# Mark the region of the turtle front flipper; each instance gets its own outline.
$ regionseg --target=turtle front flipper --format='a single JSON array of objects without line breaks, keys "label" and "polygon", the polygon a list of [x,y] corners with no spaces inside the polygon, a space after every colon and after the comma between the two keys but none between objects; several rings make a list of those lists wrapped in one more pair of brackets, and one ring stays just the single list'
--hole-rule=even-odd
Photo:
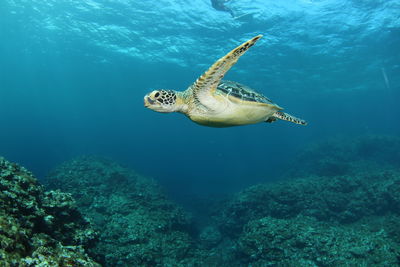
[{"label": "turtle front flipper", "polygon": [[302,125],[307,125],[307,123],[306,121],[295,117],[287,113],[279,111],[278,111],[273,114],[273,117],[269,118],[266,122],[272,122],[276,120],[277,119],[283,120],[291,122]]},{"label": "turtle front flipper", "polygon": [[259,35],[245,42],[241,45],[234,49],[223,57],[214,63],[204,74],[199,77],[196,81],[190,88],[192,90],[194,98],[201,103],[208,98],[211,94],[215,92],[218,85],[225,74],[238,60],[242,55],[262,37],[262,35]]}]

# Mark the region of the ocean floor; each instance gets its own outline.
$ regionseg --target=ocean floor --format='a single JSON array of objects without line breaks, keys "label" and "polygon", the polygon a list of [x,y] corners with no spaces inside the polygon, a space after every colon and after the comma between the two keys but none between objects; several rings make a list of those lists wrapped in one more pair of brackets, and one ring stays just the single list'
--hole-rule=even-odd
[{"label": "ocean floor", "polygon": [[356,138],[337,138],[314,144],[306,148],[288,164],[288,169],[279,181],[255,185],[229,196],[196,200],[194,195],[191,210],[182,208],[182,203],[173,202],[154,179],[147,178],[109,159],[93,156],[84,156],[73,159],[58,166],[40,184],[28,170],[0,158],[0,266],[190,266],[400,266],[400,139],[392,136],[364,136]]}]

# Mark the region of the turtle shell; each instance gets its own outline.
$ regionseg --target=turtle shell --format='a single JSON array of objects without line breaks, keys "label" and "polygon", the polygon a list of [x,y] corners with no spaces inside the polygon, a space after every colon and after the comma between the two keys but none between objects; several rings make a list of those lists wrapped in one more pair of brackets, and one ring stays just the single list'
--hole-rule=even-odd
[{"label": "turtle shell", "polygon": [[221,93],[225,94],[228,96],[234,97],[240,100],[245,101],[260,103],[270,104],[275,105],[272,101],[263,95],[253,90],[247,86],[241,84],[236,82],[230,81],[221,81],[217,88],[217,91]]}]

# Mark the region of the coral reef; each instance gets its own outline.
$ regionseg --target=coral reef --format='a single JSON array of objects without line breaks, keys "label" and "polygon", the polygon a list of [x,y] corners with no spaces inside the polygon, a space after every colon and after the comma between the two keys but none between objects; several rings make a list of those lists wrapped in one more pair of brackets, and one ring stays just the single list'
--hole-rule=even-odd
[{"label": "coral reef", "polygon": [[326,176],[334,176],[348,174],[356,174],[360,171],[383,169],[400,168],[400,138],[396,136],[380,135],[366,135],[355,138],[343,137],[338,137],[312,144],[299,153],[292,165],[288,174],[289,177],[295,177],[311,175]]},{"label": "coral reef", "polygon": [[[52,265],[71,266],[97,266],[89,256],[104,266],[194,266],[226,267],[261,266],[400,266],[400,142],[398,138],[385,136],[368,136],[351,141],[337,139],[309,147],[296,158],[289,178],[277,182],[252,186],[218,203],[215,198],[199,200],[198,224],[183,210],[168,199],[154,180],[144,177],[108,159],[88,156],[74,159],[61,165],[52,172],[45,181],[46,186],[57,191],[45,192],[28,171],[18,166],[0,159],[0,262],[23,266]],[[81,213],[93,222],[94,230]]]},{"label": "coral reef", "polygon": [[244,190],[223,203],[214,216],[215,222],[224,237],[228,237],[236,245],[235,258],[244,266],[400,266],[400,193],[399,138],[368,136],[352,142],[341,143],[337,140],[319,144],[309,148],[296,159],[298,165],[294,172],[303,177],[287,179],[283,182],[257,185]]},{"label": "coral reef", "polygon": [[70,195],[59,191],[45,192],[31,173],[16,164],[11,163],[0,157],[0,260],[1,266],[100,266],[89,258],[84,249],[90,248],[96,241],[96,233],[88,222],[79,212],[73,200]]},{"label": "coral reef", "polygon": [[299,215],[310,216],[322,221],[328,221],[338,223],[349,223],[357,221],[367,216],[392,213],[400,215],[400,172],[383,170],[372,173],[361,173],[356,176],[314,177],[295,179],[280,183],[255,185],[239,193],[226,203],[222,213],[218,218],[219,223],[224,232],[233,235],[239,233],[243,226],[248,220],[257,219],[268,216],[282,219],[295,217]]},{"label": "coral reef", "polygon": [[242,234],[239,239],[239,251],[244,255],[245,263],[254,266],[355,266],[396,266],[399,264],[400,246],[388,237],[388,233],[384,230],[374,232],[364,226],[360,228],[327,224],[318,222],[308,217],[302,217],[300,216],[292,219],[278,219],[270,217],[266,217],[256,220],[249,221],[245,226]]},{"label": "coral reef", "polygon": [[78,205],[83,213],[92,219],[100,233],[100,242],[91,251],[103,265],[112,266],[120,265],[131,266],[187,266],[194,252],[193,241],[191,235],[192,223],[190,217],[180,208],[167,199],[158,185],[151,179],[142,177],[134,172],[106,158],[90,157],[81,157],[65,163],[60,166],[51,173],[46,181],[47,187],[60,189],[71,193],[77,201]]}]

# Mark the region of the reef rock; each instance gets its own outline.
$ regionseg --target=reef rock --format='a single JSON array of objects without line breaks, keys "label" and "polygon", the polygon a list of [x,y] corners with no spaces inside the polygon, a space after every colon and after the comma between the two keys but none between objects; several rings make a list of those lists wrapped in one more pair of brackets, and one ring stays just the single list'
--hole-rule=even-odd
[{"label": "reef rock", "polygon": [[96,157],[81,157],[65,163],[54,170],[49,176],[45,184],[51,188],[56,188],[71,193],[75,198],[82,213],[92,219],[100,233],[100,241],[91,252],[97,255],[97,259],[106,266],[188,266],[187,261],[191,259],[193,252],[193,242],[190,234],[192,226],[190,218],[183,210],[168,200],[154,180],[140,176],[131,170],[125,168],[110,160]]},{"label": "reef rock", "polygon": [[242,266],[400,266],[400,143],[398,138],[390,137],[369,136],[359,138],[352,142],[342,143],[338,140],[318,145],[302,153],[297,162],[298,167],[293,173],[298,175],[280,182],[256,185],[243,190],[224,202],[215,213],[214,221],[224,238],[236,244],[236,261],[241,262]]},{"label": "reef rock", "polygon": [[0,266],[101,266],[88,257],[85,251],[96,242],[97,235],[87,220],[79,212],[71,195],[57,191],[45,192],[31,173],[24,168],[0,158]]},{"label": "reef rock", "polygon": [[292,218],[301,215],[313,217],[321,221],[340,223],[352,223],[369,216],[376,215],[396,214],[400,216],[400,172],[380,170],[373,173],[362,173],[352,176],[320,177],[312,177],[289,180],[281,183],[256,185],[244,190],[231,199],[227,201],[218,218],[221,227],[225,233],[237,234],[248,221],[268,216],[281,219]]},{"label": "reef rock", "polygon": [[333,226],[329,224],[318,222],[308,217],[302,217],[300,216],[292,219],[278,219],[266,217],[256,220],[249,221],[245,226],[243,231],[239,239],[239,249],[242,254],[242,260],[250,266],[310,266],[399,266],[400,245],[389,238],[388,233],[382,229],[378,231],[371,231],[368,227]]},{"label": "reef rock", "polygon": [[315,143],[308,146],[295,158],[287,176],[296,177],[313,175],[322,176],[326,176],[351,175],[356,174],[360,171],[373,171],[377,169],[400,169],[400,138],[396,136],[384,135],[364,135],[356,138],[344,137],[338,137]]}]

